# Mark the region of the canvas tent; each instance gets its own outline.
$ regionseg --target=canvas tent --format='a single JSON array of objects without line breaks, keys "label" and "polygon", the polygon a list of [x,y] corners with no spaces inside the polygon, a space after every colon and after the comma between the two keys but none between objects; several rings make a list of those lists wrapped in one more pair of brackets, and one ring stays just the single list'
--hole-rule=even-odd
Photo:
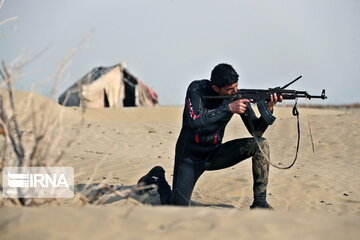
[{"label": "canvas tent", "polygon": [[60,96],[58,100],[59,104],[66,106],[83,106],[95,108],[100,108],[109,107],[116,108],[132,106],[155,106],[158,102],[158,98],[156,93],[150,88],[143,83],[143,82],[136,78],[126,69],[125,64],[121,63],[110,67],[97,67],[93,69],[69,88],[62,94]]}]

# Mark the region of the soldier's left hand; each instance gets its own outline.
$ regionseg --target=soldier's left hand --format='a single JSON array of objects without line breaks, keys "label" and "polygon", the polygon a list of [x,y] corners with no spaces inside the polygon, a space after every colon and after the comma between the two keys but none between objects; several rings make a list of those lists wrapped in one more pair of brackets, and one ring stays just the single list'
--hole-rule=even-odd
[{"label": "soldier's left hand", "polygon": [[283,100],[283,96],[282,98],[281,94],[279,98],[276,93],[275,93],[271,95],[270,98],[271,99],[268,103],[268,108],[272,113],[274,109],[274,105],[275,106],[277,102],[282,102]]}]

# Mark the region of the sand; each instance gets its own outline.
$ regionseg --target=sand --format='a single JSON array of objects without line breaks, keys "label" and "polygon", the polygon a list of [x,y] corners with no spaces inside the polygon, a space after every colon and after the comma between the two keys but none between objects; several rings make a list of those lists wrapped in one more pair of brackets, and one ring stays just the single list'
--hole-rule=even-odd
[{"label": "sand", "polygon": [[[83,207],[78,199],[80,188],[86,184],[97,184],[105,182],[113,185],[121,190],[133,188],[137,180],[154,166],[161,165],[166,169],[166,177],[171,183],[175,144],[181,127],[182,107],[129,108],[123,109],[87,109],[81,125],[81,108],[65,108],[46,98],[32,94],[36,106],[49,105],[52,111],[48,114],[56,116],[60,114],[63,124],[61,139],[58,149],[63,149],[68,141],[73,139],[74,143],[68,148],[60,163],[61,166],[75,167],[75,177],[76,198],[58,201],[50,205],[37,207],[15,207],[7,202],[0,210],[0,239],[186,239],[291,239],[360,239],[360,139],[360,111],[356,109],[300,109],[301,139],[298,161],[291,170],[281,170],[271,167],[268,200],[276,211],[248,210],[252,200],[252,186],[251,163],[249,159],[233,167],[219,171],[205,172],[196,185],[193,194],[191,207],[182,207],[160,206],[156,190],[147,195],[131,195],[142,204],[112,196],[102,205],[87,204]],[[270,141],[271,162],[283,166],[289,165],[294,157],[297,137],[296,120],[291,114],[291,108],[278,106],[275,111],[277,118],[275,124],[268,129],[265,136]],[[250,136],[239,117],[234,115],[225,132],[225,141],[236,138]],[[16,91],[16,103],[22,111],[18,114],[24,119],[26,102],[29,93]],[[31,145],[31,124],[25,121],[22,126],[25,141]],[[308,114],[310,120],[315,149],[314,154],[312,150],[308,125]]]}]

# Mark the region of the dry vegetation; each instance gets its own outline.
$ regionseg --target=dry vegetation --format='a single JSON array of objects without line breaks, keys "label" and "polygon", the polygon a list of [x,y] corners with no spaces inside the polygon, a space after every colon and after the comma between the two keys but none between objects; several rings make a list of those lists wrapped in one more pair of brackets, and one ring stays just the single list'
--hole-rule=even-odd
[{"label": "dry vegetation", "polygon": [[[52,108],[54,107],[46,102],[39,105],[33,98],[32,93],[23,101],[19,103],[15,98],[14,82],[23,76],[23,68],[32,62],[48,49],[46,48],[33,57],[29,57],[25,54],[21,55],[9,65],[2,60],[0,70],[0,141],[0,175],[6,167],[49,167],[58,166],[66,151],[75,142],[79,132],[73,133],[74,137],[64,143],[63,136],[64,129],[63,116],[63,111],[58,112]],[[123,199],[127,199],[136,204],[141,204],[137,200],[130,198],[133,192],[155,187],[153,186],[140,186],[124,191],[120,191],[113,186],[105,183],[101,183],[97,185],[91,184],[91,178],[88,183],[76,193],[75,201],[79,201],[82,204],[102,204],[109,195],[116,195]],[[52,97],[55,97],[57,88],[62,80],[64,72],[73,56],[85,47],[89,39],[89,33],[85,38],[76,48],[72,49],[60,63],[57,71],[55,75],[53,87],[51,93]],[[18,198],[19,199],[5,198],[0,194],[0,206],[10,202],[10,204],[28,206],[41,205],[56,202],[56,199],[50,199]],[[77,124],[76,131],[80,131],[81,127],[84,123],[83,114],[86,110],[83,106],[81,120]],[[0,26],[8,23],[17,19],[17,17],[13,17],[0,21]],[[16,25],[8,32],[0,34],[0,38],[4,37],[17,29]],[[0,192],[3,192],[2,179],[0,181]],[[0,10],[6,1],[0,0]]]},{"label": "dry vegetation", "polygon": [[[64,127],[62,123],[62,112],[56,113],[49,104],[43,103],[39,105],[34,100],[31,95],[21,103],[15,102],[14,89],[15,76],[18,76],[22,68],[18,65],[11,67],[4,62],[2,62],[0,70],[0,75],[2,82],[2,88],[7,89],[1,91],[0,98],[0,128],[2,133],[1,156],[0,172],[2,172],[4,167],[44,167],[57,166],[59,162],[64,155],[66,148],[70,147],[75,140],[74,138],[65,143],[65,149],[58,149],[62,139],[62,134]],[[19,198],[18,202],[23,205],[36,205],[40,204],[40,200]],[[41,202],[42,204],[51,200],[45,200]],[[24,141],[25,136],[29,141]],[[16,203],[15,199],[10,201]]]}]

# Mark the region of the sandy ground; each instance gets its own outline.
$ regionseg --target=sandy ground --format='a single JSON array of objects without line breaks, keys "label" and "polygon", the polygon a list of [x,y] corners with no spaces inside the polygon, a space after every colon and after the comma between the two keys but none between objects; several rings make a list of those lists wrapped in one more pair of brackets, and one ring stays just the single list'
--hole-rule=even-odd
[{"label": "sandy ground", "polygon": [[[165,167],[167,180],[172,182],[172,173],[175,143],[181,127],[182,107],[129,108],[123,109],[88,109],[84,115],[84,121],[80,124],[81,108],[64,108],[48,99],[35,95],[33,97],[37,106],[44,104],[50,107],[53,115],[60,115],[64,125],[61,132],[62,143],[57,147],[62,150],[70,139],[75,140],[62,159],[59,165],[74,167],[76,176],[75,180],[76,198],[59,201],[48,206],[32,208],[12,207],[8,202],[0,210],[0,233],[1,239],[140,239],[183,239],[187,238],[216,239],[360,239],[360,139],[360,111],[356,109],[330,110],[300,108],[301,136],[299,156],[295,166],[289,170],[280,170],[272,167],[270,172],[269,193],[268,200],[276,211],[250,211],[249,206],[252,200],[252,186],[251,161],[247,160],[233,167],[223,170],[204,173],[198,182],[193,193],[193,202],[190,208],[159,206],[159,200],[155,190],[145,195],[131,195],[142,204],[111,195],[100,207],[89,204],[82,206],[78,197],[82,194],[81,189],[86,184],[96,185],[103,182],[114,185],[120,190],[130,189],[136,184],[137,180],[154,166],[159,165]],[[296,120],[291,114],[291,107],[277,107],[275,111],[277,118],[275,124],[268,129],[265,136],[270,142],[272,162],[281,166],[289,165],[294,157],[297,137]],[[237,138],[249,136],[239,116],[234,116],[225,131],[225,141]],[[17,91],[16,102],[24,115],[29,94]],[[31,145],[31,124],[24,120],[24,141]],[[314,154],[312,150],[308,125],[310,120],[315,149]]]}]

